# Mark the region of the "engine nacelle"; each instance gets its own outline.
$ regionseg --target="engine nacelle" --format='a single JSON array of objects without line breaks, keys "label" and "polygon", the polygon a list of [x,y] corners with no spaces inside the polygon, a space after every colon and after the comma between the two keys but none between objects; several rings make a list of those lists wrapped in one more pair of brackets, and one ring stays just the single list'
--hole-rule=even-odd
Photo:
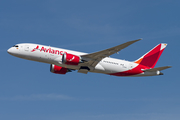
[{"label": "engine nacelle", "polygon": [[63,67],[58,66],[53,64],[51,64],[50,69],[51,72],[57,74],[66,74],[68,71],[68,69]]},{"label": "engine nacelle", "polygon": [[72,54],[66,53],[64,53],[62,57],[62,62],[63,64],[72,65],[78,65],[79,64],[81,60],[80,57]]}]

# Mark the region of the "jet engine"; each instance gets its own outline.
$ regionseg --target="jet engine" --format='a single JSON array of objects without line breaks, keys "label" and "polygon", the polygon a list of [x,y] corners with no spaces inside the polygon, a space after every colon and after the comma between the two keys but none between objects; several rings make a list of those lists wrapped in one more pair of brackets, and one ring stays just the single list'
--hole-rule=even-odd
[{"label": "jet engine", "polygon": [[78,65],[79,64],[81,60],[79,56],[67,53],[64,53],[62,57],[62,62],[63,64],[72,65]]},{"label": "jet engine", "polygon": [[66,68],[62,67],[52,64],[51,64],[50,68],[50,72],[57,74],[65,74],[70,71]]}]

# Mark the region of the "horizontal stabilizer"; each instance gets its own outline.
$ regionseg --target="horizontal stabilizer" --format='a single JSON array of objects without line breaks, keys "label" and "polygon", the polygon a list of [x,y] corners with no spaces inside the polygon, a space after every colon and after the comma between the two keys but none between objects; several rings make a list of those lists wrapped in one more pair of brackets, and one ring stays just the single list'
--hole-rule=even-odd
[{"label": "horizontal stabilizer", "polygon": [[171,66],[166,66],[162,67],[155,68],[143,70],[141,71],[147,72],[151,72],[160,71],[173,67]]}]

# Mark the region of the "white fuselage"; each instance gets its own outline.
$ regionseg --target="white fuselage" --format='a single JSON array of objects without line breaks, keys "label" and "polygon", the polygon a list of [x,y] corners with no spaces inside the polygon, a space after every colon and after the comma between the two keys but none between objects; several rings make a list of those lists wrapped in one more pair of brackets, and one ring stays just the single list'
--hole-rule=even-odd
[{"label": "white fuselage", "polygon": [[[88,54],[86,53],[80,52],[64,49],[53,47],[43,45],[28,43],[24,43],[20,44],[17,44],[18,47],[10,47],[12,48],[8,49],[8,53],[14,56],[25,59],[35,61],[51,64],[55,64],[55,65],[70,69],[79,70],[81,66],[79,65],[71,65],[63,64],[62,59],[62,57],[64,53],[68,53],[79,56]],[[112,75],[115,73],[123,73],[115,76],[151,76],[158,75],[158,73],[154,72],[148,73],[147,71],[146,73],[144,72],[139,71],[135,73],[128,75],[126,75],[122,72],[131,73],[132,68],[133,70],[134,68],[136,72],[137,70],[135,69],[139,64],[136,63],[118,59],[107,57],[106,57],[100,61],[95,67],[89,70],[89,72],[100,73]]]},{"label": "white fuselage", "polygon": [[[84,55],[88,53],[79,52],[65,49],[63,49],[42,45],[36,44],[25,43],[21,44],[17,44],[18,46],[18,48],[14,47],[11,48],[7,51],[12,55],[21,58],[34,61],[42,62],[50,64],[54,64],[62,67],[66,67],[72,69],[79,69],[80,66],[62,64],[62,56],[65,52],[80,56],[80,55]],[[105,74],[109,73],[113,73],[126,71],[131,69],[137,66],[138,64],[131,62],[113,58],[112,58],[107,57],[103,59],[96,65],[95,69],[91,70],[90,71],[90,72],[105,73]],[[38,45],[38,49],[37,47]]]}]

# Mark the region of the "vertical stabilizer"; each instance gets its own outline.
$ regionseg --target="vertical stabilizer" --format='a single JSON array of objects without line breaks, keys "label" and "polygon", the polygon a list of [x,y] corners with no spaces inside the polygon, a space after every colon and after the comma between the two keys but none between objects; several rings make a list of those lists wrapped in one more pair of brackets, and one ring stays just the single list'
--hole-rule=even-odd
[{"label": "vertical stabilizer", "polygon": [[165,48],[166,48],[167,44],[163,43],[162,43],[158,45],[151,50],[147,53],[137,60],[136,59],[135,63],[146,66],[152,68],[154,68],[161,55]]}]

